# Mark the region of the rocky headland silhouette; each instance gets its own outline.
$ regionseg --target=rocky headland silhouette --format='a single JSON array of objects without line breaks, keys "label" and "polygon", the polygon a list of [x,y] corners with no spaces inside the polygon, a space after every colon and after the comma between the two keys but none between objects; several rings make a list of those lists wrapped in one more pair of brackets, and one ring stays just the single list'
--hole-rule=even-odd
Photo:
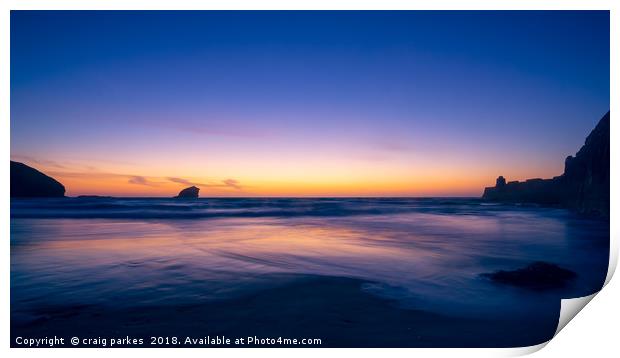
[{"label": "rocky headland silhouette", "polygon": [[610,204],[610,113],[607,112],[587,137],[584,144],[574,157],[569,155],[565,161],[565,169],[563,174],[550,179],[529,179],[523,182],[513,181],[507,182],[503,176],[498,177],[495,186],[485,188],[482,198],[489,201],[521,203],[533,203],[543,205],[561,206],[585,214],[609,218]]},{"label": "rocky headland silhouette", "polygon": [[10,187],[10,197],[20,197],[24,198],[29,197],[65,197],[65,187],[59,182],[53,178],[37,170],[22,163],[14,161],[10,161],[10,178],[11,182]]},{"label": "rocky headland silhouette", "polygon": [[[10,176],[11,180],[10,189],[10,197],[22,198],[65,197],[65,187],[60,182],[36,169],[20,162],[10,161]],[[191,186],[180,191],[174,198],[198,198],[200,189],[195,186]],[[76,198],[85,199],[112,199],[112,196],[90,195],[80,195]]]}]

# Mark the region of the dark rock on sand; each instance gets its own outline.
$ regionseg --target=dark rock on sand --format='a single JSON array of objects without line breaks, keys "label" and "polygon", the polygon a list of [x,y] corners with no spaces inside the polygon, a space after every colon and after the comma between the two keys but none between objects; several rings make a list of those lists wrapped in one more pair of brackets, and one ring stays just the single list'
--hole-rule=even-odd
[{"label": "dark rock on sand", "polygon": [[587,137],[585,143],[574,157],[569,155],[565,161],[565,169],[562,175],[549,179],[530,179],[523,182],[514,181],[506,183],[505,179],[501,176],[497,179],[496,187],[486,187],[482,198],[489,201],[510,202],[533,203],[544,205],[555,205],[571,209],[580,213],[594,215],[609,218],[610,204],[610,116],[609,111],[599,122],[592,132]]},{"label": "dark rock on sand", "polygon": [[540,261],[531,264],[523,268],[510,271],[501,270],[491,273],[482,274],[483,277],[486,277],[498,283],[506,284],[533,289],[547,289],[563,287],[578,275],[574,272],[560,267],[554,264]]},{"label": "dark rock on sand", "polygon": [[11,182],[10,187],[10,191],[11,197],[64,197],[65,191],[65,187],[59,182],[53,178],[48,176],[41,172],[20,162],[10,161],[10,178]]},{"label": "dark rock on sand", "polygon": [[195,186],[191,186],[180,191],[180,193],[175,197],[178,198],[198,198],[199,196],[199,188]]}]

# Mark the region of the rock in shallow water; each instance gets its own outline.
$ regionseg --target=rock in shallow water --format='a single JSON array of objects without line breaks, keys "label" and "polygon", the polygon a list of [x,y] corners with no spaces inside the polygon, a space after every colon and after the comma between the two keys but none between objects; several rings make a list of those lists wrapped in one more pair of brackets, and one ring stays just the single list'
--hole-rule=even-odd
[{"label": "rock in shallow water", "polygon": [[510,271],[501,270],[493,273],[486,273],[481,276],[486,277],[495,282],[533,289],[549,289],[562,287],[577,276],[575,272],[562,268],[555,264],[538,261],[522,268]]}]

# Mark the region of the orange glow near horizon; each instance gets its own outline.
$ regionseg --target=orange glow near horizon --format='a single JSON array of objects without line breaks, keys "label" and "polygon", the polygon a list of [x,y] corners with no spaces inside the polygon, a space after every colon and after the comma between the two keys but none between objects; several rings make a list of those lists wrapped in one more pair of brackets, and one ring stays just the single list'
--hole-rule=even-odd
[{"label": "orange glow near horizon", "polygon": [[[512,180],[521,180],[532,177],[552,177],[554,172],[538,175],[536,170],[524,171],[518,176],[514,173],[500,172],[493,169],[470,166],[466,163],[443,165],[428,163],[419,163],[410,167],[401,163],[369,163],[337,161],[318,163],[261,163],[262,169],[255,164],[240,165],[236,167],[221,165],[212,172],[225,172],[230,175],[220,177],[201,175],[200,170],[190,170],[185,163],[177,163],[169,168],[151,166],[139,168],[126,164],[98,163],[97,167],[78,163],[36,162],[15,156],[14,160],[21,161],[53,177],[65,186],[67,196],[96,195],[135,197],[173,197],[183,188],[193,185],[200,187],[200,197],[383,197],[480,196],[485,187],[494,185],[495,178],[501,174]],[[187,175],[166,175],[166,173],[182,173]],[[415,169],[425,164],[426,170]]]}]

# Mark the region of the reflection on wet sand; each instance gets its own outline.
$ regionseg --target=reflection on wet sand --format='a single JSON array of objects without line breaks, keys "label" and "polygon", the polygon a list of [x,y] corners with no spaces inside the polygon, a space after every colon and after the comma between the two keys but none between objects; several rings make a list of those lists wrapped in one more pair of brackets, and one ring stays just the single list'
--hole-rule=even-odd
[{"label": "reflection on wet sand", "polygon": [[[51,328],[67,332],[79,324],[96,317],[97,326],[90,327],[94,335],[98,329],[112,330],[120,324],[135,335],[152,329],[188,331],[196,325],[212,333],[251,334],[254,329],[278,334],[281,329],[306,334],[321,332],[335,346],[347,345],[351,337],[339,333],[343,326],[361,336],[374,336],[369,346],[420,346],[437,344],[453,346],[512,344],[493,332],[510,331],[513,342],[536,343],[554,332],[560,298],[593,293],[602,283],[606,270],[608,228],[593,221],[577,218],[563,211],[546,209],[494,208],[460,204],[459,210],[432,212],[419,210],[371,215],[264,217],[233,217],[202,219],[129,219],[13,218],[11,222],[11,293],[12,327],[18,332],[40,332]],[[545,293],[494,285],[479,274],[551,257],[555,262],[578,273],[577,280],[569,287]],[[453,338],[455,326],[471,333]],[[418,331],[419,340],[411,340],[410,330]],[[522,329],[533,324],[541,328],[535,331]],[[384,335],[377,334],[375,326],[382,327]],[[307,325],[295,325],[298,320],[306,320]]]}]

